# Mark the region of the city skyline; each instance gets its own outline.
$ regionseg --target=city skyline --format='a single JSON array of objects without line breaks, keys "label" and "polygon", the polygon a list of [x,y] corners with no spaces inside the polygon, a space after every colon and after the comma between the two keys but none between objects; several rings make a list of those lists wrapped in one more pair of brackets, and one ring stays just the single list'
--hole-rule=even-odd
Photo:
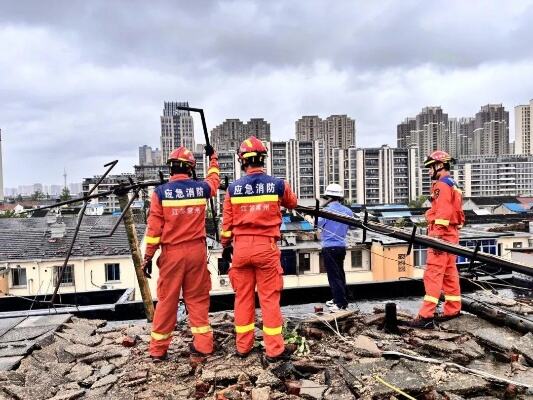
[{"label": "city skyline", "polygon": [[[0,126],[3,135],[4,185],[11,188],[19,183],[53,182],[64,165],[75,180],[104,171],[103,164],[119,158],[116,172],[130,171],[137,158],[137,145],[159,146],[161,103],[166,100],[188,101],[191,106],[205,108],[209,131],[226,118],[237,117],[245,121],[259,116],[270,122],[273,141],[293,138],[294,122],[303,115],[347,114],[357,121],[357,146],[366,147],[395,143],[396,123],[427,105],[440,105],[451,115],[474,115],[482,104],[502,103],[510,113],[510,137],[514,137],[514,106],[527,103],[533,95],[533,81],[525,79],[533,70],[533,51],[527,38],[533,36],[533,1],[447,2],[446,7],[428,7],[420,1],[389,3],[339,1],[333,6],[327,2],[238,1],[182,2],[160,1],[156,7],[147,2],[134,2],[128,7],[98,0],[82,3],[58,1],[51,4],[35,1],[21,2],[6,0],[0,16],[0,72],[4,78],[0,84]],[[201,131],[196,129],[196,141],[203,141]],[[31,153],[32,163],[24,162]]]},{"label": "city skyline", "polygon": [[[317,118],[324,123],[333,117],[344,117],[351,121],[357,121],[357,116],[333,114],[327,117],[321,118],[320,115],[302,115],[293,122],[294,126],[292,136],[281,138],[272,137],[271,141],[284,141],[294,139],[298,140],[299,132],[299,128],[298,124],[307,118]],[[385,143],[378,143],[366,146],[357,144],[356,148],[362,149],[379,147],[384,145],[392,147],[405,148],[405,142],[401,146],[398,134],[399,127],[406,124],[410,121],[414,121],[417,119],[410,116],[402,118],[396,125],[389,141]],[[131,164],[123,169],[116,169],[115,173],[132,173],[134,165],[139,165],[140,150],[144,147],[151,148],[150,144],[137,144],[132,151],[136,154]],[[53,183],[51,184],[35,181],[31,182],[18,182],[14,185],[3,185],[8,189],[21,191],[21,187],[26,188],[33,185],[40,184],[47,186],[58,186]],[[245,127],[246,123],[241,122],[239,118],[227,118],[217,123],[213,123],[213,129],[209,129],[211,138],[213,132],[229,121],[240,121]],[[199,122],[195,131],[193,126],[195,140],[201,147],[205,141],[203,135],[199,138],[201,126]],[[154,150],[160,151],[160,157],[163,152],[157,147],[162,145],[162,132],[160,132],[151,143],[156,143],[153,146]],[[515,128],[513,124],[509,123],[508,130],[509,141],[514,144],[515,137],[514,136]],[[475,121],[475,118],[469,117],[452,117],[448,115],[450,113],[444,113],[446,119],[451,121],[471,119]],[[261,121],[269,126],[268,134],[270,138],[270,123],[261,117],[250,117],[248,123],[255,121]],[[422,107],[422,112],[428,109],[438,109],[442,112],[446,111],[445,107],[438,105],[430,105]],[[164,105],[171,104],[185,104],[189,102],[175,99],[171,101],[163,101]],[[533,99],[510,107],[511,111],[523,105],[522,103],[533,103]],[[360,140],[358,129],[354,125],[354,138],[357,137],[356,142]],[[79,182],[94,173],[88,172],[80,178]],[[471,152],[463,155],[484,155]],[[71,185],[82,184],[74,181],[68,184]],[[479,108],[482,108],[490,104],[480,106],[475,114],[480,112]],[[196,151],[196,145],[191,147],[192,151]],[[417,115],[414,110],[410,115]],[[509,112],[509,116],[514,114],[514,112]],[[424,157],[421,151],[420,157]],[[507,108],[504,104],[502,108]],[[417,111],[419,116],[421,111]],[[510,154],[514,153],[510,149]],[[227,149],[222,150],[227,152]],[[99,171],[93,174],[100,173]],[[510,117],[507,118],[511,121]],[[163,126],[161,121],[161,127]]]}]

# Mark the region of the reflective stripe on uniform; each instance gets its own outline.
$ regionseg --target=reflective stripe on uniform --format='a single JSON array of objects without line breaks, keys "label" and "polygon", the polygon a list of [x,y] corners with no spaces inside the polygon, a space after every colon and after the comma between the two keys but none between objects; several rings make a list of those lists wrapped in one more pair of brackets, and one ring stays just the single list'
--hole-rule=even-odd
[{"label": "reflective stripe on uniform", "polygon": [[213,167],[211,168],[207,171],[207,173],[208,175],[212,173],[220,174],[220,172],[219,168]]},{"label": "reflective stripe on uniform", "polygon": [[166,333],[160,333],[152,331],[151,333],[151,337],[156,340],[165,340],[172,336],[172,332]]},{"label": "reflective stripe on uniform", "polygon": [[244,325],[235,325],[235,329],[236,333],[244,333],[252,331],[255,329],[255,323],[250,323],[252,324]]},{"label": "reflective stripe on uniform", "polygon": [[193,327],[190,328],[192,333],[195,334],[200,334],[207,333],[212,331],[211,327],[208,324],[207,326]]},{"label": "reflective stripe on uniform", "polygon": [[270,202],[278,202],[279,198],[280,197],[276,194],[273,194],[269,195],[248,196],[236,197],[231,197],[231,204],[257,203]]},{"label": "reflective stripe on uniform", "polygon": [[450,222],[449,220],[443,219],[436,219],[434,223],[438,225],[448,226]]},{"label": "reflective stripe on uniform", "polygon": [[424,301],[432,302],[433,303],[438,304],[439,300],[438,298],[432,296],[426,295],[424,297]]},{"label": "reflective stripe on uniform", "polygon": [[162,206],[165,207],[182,207],[187,206],[202,205],[206,205],[206,202],[207,203],[205,198],[200,198],[196,199],[190,199],[168,200],[163,200],[162,202]]},{"label": "reflective stripe on uniform", "polygon": [[451,301],[460,302],[461,300],[461,296],[459,295],[445,295],[445,300],[447,301]]},{"label": "reflective stripe on uniform", "polygon": [[282,333],[282,326],[277,327],[273,328],[268,328],[270,327],[263,326],[263,332],[267,335],[271,336],[276,335],[278,335]]},{"label": "reflective stripe on uniform", "polygon": [[223,231],[225,230],[221,231],[221,236],[224,237],[228,238],[232,236],[232,231]]},{"label": "reflective stripe on uniform", "polygon": [[145,240],[146,244],[160,244],[160,239],[162,238],[158,237],[145,236]]}]

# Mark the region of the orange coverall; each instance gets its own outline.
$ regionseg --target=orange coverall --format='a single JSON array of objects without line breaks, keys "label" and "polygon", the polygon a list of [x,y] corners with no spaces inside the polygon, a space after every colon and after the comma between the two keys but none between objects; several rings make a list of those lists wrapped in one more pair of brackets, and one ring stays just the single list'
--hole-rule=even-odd
[{"label": "orange coverall", "polygon": [[181,289],[189,317],[189,323],[193,338],[194,349],[205,354],[213,353],[213,336],[208,317],[210,303],[209,292],[211,288],[210,274],[207,268],[205,217],[206,200],[216,195],[220,181],[217,157],[215,153],[210,159],[210,164],[206,179],[197,181],[184,174],[171,175],[169,182],[157,187],[152,196],[147,230],[145,240],[147,244],[146,255],[152,257],[161,245],[161,253],[157,261],[159,276],[157,284],[157,295],[158,301],[152,325],[150,352],[151,356],[161,356],[165,354],[170,344],[177,319],[177,308]]},{"label": "orange coverall", "polygon": [[[443,312],[443,316],[452,316],[459,313],[461,309],[461,301],[459,277],[456,262],[456,255],[429,248],[427,254],[427,264],[424,276],[425,296],[419,315],[424,318],[433,318],[442,291],[444,292],[445,300]],[[459,243],[459,230],[465,222],[464,214],[462,210],[462,194],[456,183],[449,175],[445,175],[432,185],[431,202],[431,207],[426,213],[426,219],[428,223],[428,235],[453,243]]]},{"label": "orange coverall", "polygon": [[264,341],[267,355],[273,357],[278,356],[284,352],[284,342],[282,334],[283,319],[280,308],[280,296],[283,285],[283,271],[280,260],[281,253],[276,243],[280,239],[281,207],[294,208],[297,204],[297,197],[285,181],[265,174],[262,168],[249,168],[246,175],[230,185],[224,201],[222,243],[224,247],[229,246],[233,239],[234,253],[229,276],[235,295],[235,314],[236,348],[239,353],[245,354],[251,351],[254,343],[255,317],[255,291],[256,285],[262,313]]}]

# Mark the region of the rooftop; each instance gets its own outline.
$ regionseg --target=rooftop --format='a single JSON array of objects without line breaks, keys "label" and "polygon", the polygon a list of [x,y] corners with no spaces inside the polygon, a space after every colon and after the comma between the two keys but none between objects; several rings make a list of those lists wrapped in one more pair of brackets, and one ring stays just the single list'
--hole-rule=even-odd
[{"label": "rooftop", "polygon": [[[398,398],[402,392],[415,398],[450,399],[467,399],[526,398],[533,390],[533,336],[495,325],[481,318],[468,314],[439,325],[439,329],[430,331],[413,329],[400,325],[395,334],[384,330],[384,304],[377,302],[354,303],[350,309],[331,314],[314,313],[314,309],[322,303],[283,308],[286,319],[284,334],[286,346],[294,351],[290,359],[269,364],[265,359],[261,343],[262,331],[256,328],[257,347],[245,360],[235,356],[233,312],[212,313],[210,317],[216,343],[216,352],[205,360],[189,355],[190,332],[181,315],[175,329],[167,361],[155,363],[147,356],[151,326],[142,320],[109,322],[104,320],[89,320],[65,315],[2,320],[0,343],[0,395],[10,399],[146,399],[165,398],[188,399],[345,399],[366,398],[371,399]],[[509,298],[482,294],[475,298],[495,307],[531,312],[531,307]],[[401,323],[413,318],[410,303],[420,303],[420,298],[398,302],[398,319]]]},{"label": "rooftop", "polygon": [[[38,217],[34,218],[0,218],[0,262],[23,260],[44,259],[61,259],[65,257],[73,237],[77,221],[76,217],[59,217],[54,224],[46,217]],[[107,215],[101,216],[84,216],[71,257],[130,256],[130,251],[124,226],[120,224],[113,236],[99,239],[93,239],[89,236],[108,233],[119,217]],[[62,231],[64,227],[64,237],[53,238],[52,230]],[[136,224],[137,230],[141,238],[144,233],[145,225]]]}]

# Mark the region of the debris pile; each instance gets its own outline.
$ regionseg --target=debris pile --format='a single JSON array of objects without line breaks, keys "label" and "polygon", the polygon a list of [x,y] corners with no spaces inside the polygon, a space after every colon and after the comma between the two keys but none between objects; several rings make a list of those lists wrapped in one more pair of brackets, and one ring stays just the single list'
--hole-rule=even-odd
[{"label": "debris pile", "polygon": [[[244,360],[234,355],[233,314],[226,312],[213,314],[211,320],[216,340],[216,352],[206,359],[190,356],[188,345],[191,337],[185,325],[177,327],[167,361],[153,362],[148,355],[150,325],[142,323],[119,324],[73,317],[36,350],[22,360],[16,370],[0,371],[0,399],[162,399],[272,400],[279,399],[398,399],[403,398],[432,399],[513,398],[528,398],[533,387],[533,334],[522,334],[467,314],[440,325],[436,330],[417,330],[399,326],[398,335],[383,331],[385,309],[375,309],[372,315],[351,310],[330,314],[318,314],[288,321],[285,331],[287,345],[293,352],[291,359],[269,364],[263,356],[261,331],[257,331],[256,349]],[[401,322],[412,316],[399,310],[396,317]]]}]

